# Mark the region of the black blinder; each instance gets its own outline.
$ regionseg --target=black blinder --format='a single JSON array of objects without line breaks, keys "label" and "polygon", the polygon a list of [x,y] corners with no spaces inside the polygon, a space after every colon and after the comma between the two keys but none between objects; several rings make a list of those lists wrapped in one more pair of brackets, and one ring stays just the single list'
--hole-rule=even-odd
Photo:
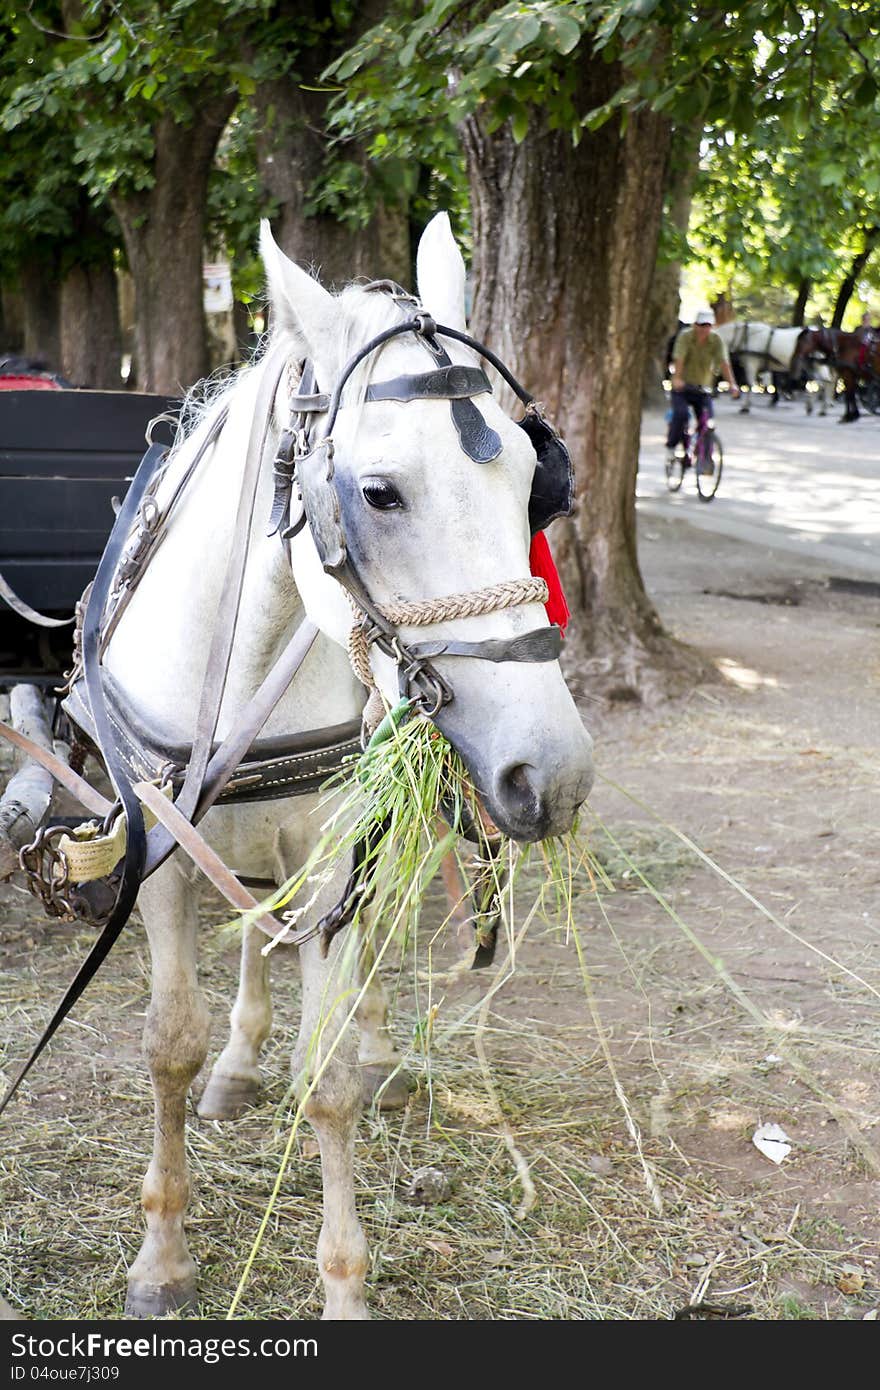
[{"label": "black blinder", "polygon": [[537,460],[528,509],[530,528],[532,535],[544,529],[557,517],[570,515],[573,509],[574,493],[574,473],[568,449],[553,427],[536,410],[528,410],[524,418],[517,422],[527,434],[536,452]]},{"label": "black blinder", "polygon": [[307,453],[298,457],[296,465],[298,480],[306,515],[318,555],[325,571],[338,577],[346,564],[348,556],[339,498],[334,478],[335,469],[332,440],[322,440]]}]

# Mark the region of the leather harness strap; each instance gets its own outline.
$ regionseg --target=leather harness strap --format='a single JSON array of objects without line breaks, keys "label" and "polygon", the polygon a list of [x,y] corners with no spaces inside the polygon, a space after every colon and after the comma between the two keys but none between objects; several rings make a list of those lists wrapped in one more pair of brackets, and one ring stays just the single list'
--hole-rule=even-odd
[{"label": "leather harness strap", "polygon": [[0,573],[0,596],[12,610],[25,619],[36,625],[46,628],[54,628],[68,626],[74,622],[76,618],[55,619],[40,613],[31,607],[15,593],[4,577]]},{"label": "leather harness strap", "polygon": [[484,393],[491,393],[491,384],[481,368],[449,363],[429,372],[398,377],[382,382],[370,383],[365,394],[365,400],[370,402],[387,400],[405,402],[420,399],[439,399],[458,400]]},{"label": "leather harness strap", "polygon": [[[105,615],[101,638],[101,653],[102,657],[146,570],[149,559],[165,536],[167,520],[180,496],[200,463],[219,438],[228,418],[228,406],[224,405],[217,413],[193,457],[160,510],[154,503],[152,485],[141,504],[139,519],[142,523],[133,540],[127,544],[125,554],[119,567],[117,580],[110,598],[110,607]],[[147,501],[153,501],[155,510],[148,524],[143,514]],[[71,684],[77,677],[73,674]]]},{"label": "leather harness strap", "polygon": [[[175,844],[180,846],[237,911],[253,912],[259,909],[260,904],[210,847],[188,819],[151,783],[139,783],[134,786],[135,792],[171,836]],[[313,935],[315,929],[288,935],[288,928],[282,923],[265,915],[254,919],[254,924],[275,942],[282,940],[287,944],[297,944]]]},{"label": "leather harness strap", "polygon": [[0,720],[0,737],[12,744],[27,756],[40,764],[83,805],[94,814],[107,817],[113,809],[113,805],[67,765],[47,749]]},{"label": "leather harness strap", "polygon": [[[196,804],[189,817],[195,824],[215,802],[238,766],[259,731],[300,668],[318,635],[318,628],[305,618],[282,654],[240,715],[236,729],[223,741],[209,759]],[[167,831],[157,826],[150,833],[145,872],[151,874],[175,848],[175,840]],[[178,810],[182,810],[179,796],[174,803]]]},{"label": "leather harness strap", "polygon": [[272,407],[280,379],[287,362],[287,347],[276,346],[264,366],[256,402],[224,583],[217,609],[194,738],[192,756],[176,805],[183,815],[191,816],[198,803],[215,733],[234,641],[254,507],[264,452],[272,418]]},{"label": "leather harness strap", "polygon": [[533,630],[515,637],[503,639],[484,639],[478,642],[470,642],[447,639],[440,639],[419,644],[408,644],[408,652],[418,659],[431,659],[441,656],[453,656],[474,657],[496,663],[515,661],[546,662],[557,660],[561,653],[562,639],[559,627],[551,626]]}]

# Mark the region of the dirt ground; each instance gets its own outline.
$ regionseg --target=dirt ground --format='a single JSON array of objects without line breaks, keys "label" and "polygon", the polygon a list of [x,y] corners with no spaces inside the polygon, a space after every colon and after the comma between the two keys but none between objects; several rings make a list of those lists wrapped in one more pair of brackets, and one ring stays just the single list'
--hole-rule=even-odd
[{"label": "dirt ground", "polygon": [[[615,887],[594,892],[584,875],[570,925],[538,920],[517,947],[513,972],[504,947],[492,973],[457,974],[455,943],[420,934],[416,953],[391,980],[397,1028],[416,1086],[404,1115],[366,1115],[358,1146],[359,1210],[371,1245],[370,1304],[377,1318],[875,1318],[880,1300],[880,1150],[877,783],[878,591],[830,586],[828,567],[652,515],[641,521],[640,550],[646,581],[668,629],[712,656],[719,679],[662,708],[587,708],[600,775],[583,828]],[[138,1047],[148,979],[145,941],[131,930],[6,1117],[0,1160],[0,1285],[28,1318],[116,1316],[141,1232],[138,1192],[150,1138],[148,1091]],[[193,1120],[189,1142],[195,1189],[189,1239],[201,1267],[202,1316],[225,1317],[280,1165],[288,1134],[287,1074],[298,986],[292,961],[276,968],[276,1027],[266,1053],[266,1101],[231,1127]],[[304,1128],[237,1310],[243,1317],[318,1317],[321,1308],[313,1258],[321,1195],[313,1141]],[[47,926],[22,894],[7,888],[3,896],[1,1035],[8,1077],[89,941],[77,926]],[[204,978],[214,1007],[216,1056],[237,967],[234,941],[206,929]],[[766,1123],[782,1125],[792,1148],[779,1165],[758,1151],[751,1136]],[[423,1205],[406,1198],[413,1172],[430,1163],[449,1184]],[[224,919],[215,903],[205,920]]]}]

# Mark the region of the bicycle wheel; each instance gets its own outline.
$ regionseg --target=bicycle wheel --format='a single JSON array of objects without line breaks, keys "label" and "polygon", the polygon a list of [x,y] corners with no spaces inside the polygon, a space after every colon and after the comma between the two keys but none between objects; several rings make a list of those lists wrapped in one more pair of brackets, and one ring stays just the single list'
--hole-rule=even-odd
[{"label": "bicycle wheel", "polygon": [[701,500],[705,502],[711,501],[717,492],[721,480],[723,461],[723,453],[720,439],[714,430],[706,430],[697,442],[696,456],[696,480],[698,493]]},{"label": "bicycle wheel", "polygon": [[684,474],[684,458],[677,453],[671,457],[667,455],[665,467],[667,487],[670,492],[676,492],[681,488]]}]

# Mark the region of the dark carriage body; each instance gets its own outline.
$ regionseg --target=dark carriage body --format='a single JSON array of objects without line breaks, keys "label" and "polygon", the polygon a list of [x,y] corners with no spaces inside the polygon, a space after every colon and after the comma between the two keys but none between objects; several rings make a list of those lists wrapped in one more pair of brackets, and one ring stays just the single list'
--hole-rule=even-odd
[{"label": "dark carriage body", "polygon": [[145,431],[150,420],[165,411],[178,411],[180,403],[162,396],[126,392],[81,390],[9,390],[0,392],[0,571],[18,595],[29,605],[41,611],[69,614],[93,575],[113,522],[112,497],[123,496],[145,448]]}]

